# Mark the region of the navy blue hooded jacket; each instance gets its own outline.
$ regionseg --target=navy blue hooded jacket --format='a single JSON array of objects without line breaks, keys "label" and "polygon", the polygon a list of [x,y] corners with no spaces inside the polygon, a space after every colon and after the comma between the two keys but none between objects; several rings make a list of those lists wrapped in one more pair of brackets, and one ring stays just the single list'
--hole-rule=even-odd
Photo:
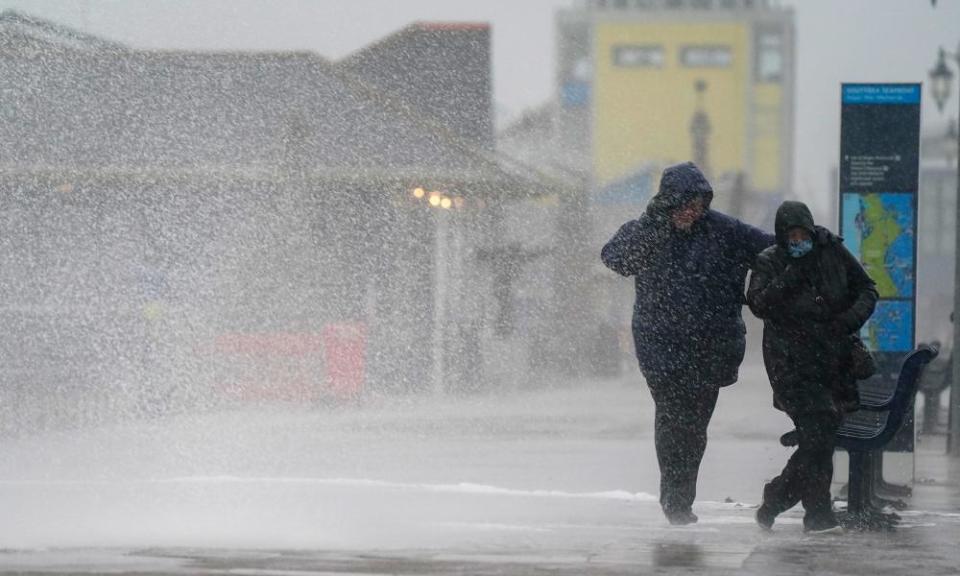
[{"label": "navy blue hooded jacket", "polygon": [[[745,328],[742,318],[745,279],[759,252],[774,244],[774,236],[708,208],[714,193],[705,176],[693,163],[687,162],[664,169],[659,189],[639,219],[627,222],[603,248],[601,256],[605,265],[620,275],[635,277],[636,296],[632,324],[637,356],[642,370],[648,380],[666,377],[692,378],[723,386],[735,383],[745,350]],[[704,199],[706,213],[687,231],[676,229],[671,222],[672,212],[699,197]]]}]

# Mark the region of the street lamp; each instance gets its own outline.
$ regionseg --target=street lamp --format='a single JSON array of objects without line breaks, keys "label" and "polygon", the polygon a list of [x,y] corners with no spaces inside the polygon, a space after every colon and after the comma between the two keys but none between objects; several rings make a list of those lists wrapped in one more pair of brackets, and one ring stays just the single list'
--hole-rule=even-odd
[{"label": "street lamp", "polygon": [[946,63],[947,53],[943,48],[940,48],[937,62],[933,69],[930,70],[929,75],[931,82],[931,92],[940,112],[942,112],[946,103],[949,98],[954,74]]},{"label": "street lamp", "polygon": [[[948,451],[952,455],[960,458],[960,230],[956,229],[960,222],[960,154],[958,154],[957,184],[955,231],[955,269],[953,339],[952,366],[952,383],[950,397],[950,432],[948,440]],[[960,69],[960,47],[956,53],[950,54],[940,47],[936,64],[929,72],[931,83],[931,92],[941,113],[949,99],[954,75],[947,63],[948,57],[955,61],[956,66]],[[960,110],[957,117],[960,118]]]}]

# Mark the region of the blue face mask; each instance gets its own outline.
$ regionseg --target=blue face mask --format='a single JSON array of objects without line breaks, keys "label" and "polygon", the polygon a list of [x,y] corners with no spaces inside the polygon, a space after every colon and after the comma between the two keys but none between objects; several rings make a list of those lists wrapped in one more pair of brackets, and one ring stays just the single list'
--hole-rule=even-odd
[{"label": "blue face mask", "polygon": [[796,241],[788,241],[788,251],[791,257],[795,258],[799,258],[804,256],[812,250],[813,246],[812,239]]}]

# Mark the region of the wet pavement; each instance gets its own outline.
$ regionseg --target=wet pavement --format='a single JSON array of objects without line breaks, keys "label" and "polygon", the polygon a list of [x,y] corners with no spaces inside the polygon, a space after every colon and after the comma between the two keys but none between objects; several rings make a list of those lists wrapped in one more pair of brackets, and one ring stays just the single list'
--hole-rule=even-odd
[{"label": "wet pavement", "polygon": [[916,457],[914,494],[896,532],[810,536],[803,533],[799,508],[782,515],[771,533],[759,530],[752,518],[763,482],[777,473],[790,453],[775,441],[790,423],[771,409],[761,370],[746,371],[743,382],[724,391],[713,423],[695,510],[701,521],[689,527],[669,527],[656,504],[657,475],[652,443],[652,405],[642,383],[633,379],[535,391],[505,391],[496,397],[445,397],[373,400],[363,406],[332,410],[281,407],[179,417],[145,423],[116,424],[97,430],[8,439],[0,445],[0,574],[597,574],[960,574],[960,461],[944,456],[942,436],[923,437]]},{"label": "wet pavement", "polygon": [[894,532],[809,536],[803,534],[798,516],[791,514],[769,534],[753,526],[750,509],[699,507],[700,525],[674,529],[652,518],[654,510],[633,510],[632,516],[603,513],[602,518],[582,516],[558,524],[554,516],[533,526],[516,524],[474,526],[470,543],[421,542],[424,547],[352,550],[158,547],[137,549],[75,549],[7,550],[0,553],[3,573],[32,574],[341,574],[558,574],[605,575],[661,573],[670,574],[877,574],[957,575],[960,559],[957,543],[960,535],[960,514],[909,512],[904,515],[902,526]]}]

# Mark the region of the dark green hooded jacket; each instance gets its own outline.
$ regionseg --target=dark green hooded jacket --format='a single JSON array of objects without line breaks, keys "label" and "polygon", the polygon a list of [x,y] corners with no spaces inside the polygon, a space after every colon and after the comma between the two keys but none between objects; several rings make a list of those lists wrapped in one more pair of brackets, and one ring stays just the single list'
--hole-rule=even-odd
[{"label": "dark green hooded jacket", "polygon": [[[763,351],[765,364],[774,393],[774,405],[790,415],[837,409],[838,403],[856,393],[856,383],[848,372],[852,340],[873,312],[878,296],[874,283],[858,261],[844,246],[841,238],[816,225],[807,206],[800,202],[786,201],[777,210],[775,222],[776,244],[760,253],[746,292],[748,304],[753,313],[764,321]],[[804,227],[813,237],[814,248],[802,258],[792,258],[787,251],[787,231],[794,227]]]}]

